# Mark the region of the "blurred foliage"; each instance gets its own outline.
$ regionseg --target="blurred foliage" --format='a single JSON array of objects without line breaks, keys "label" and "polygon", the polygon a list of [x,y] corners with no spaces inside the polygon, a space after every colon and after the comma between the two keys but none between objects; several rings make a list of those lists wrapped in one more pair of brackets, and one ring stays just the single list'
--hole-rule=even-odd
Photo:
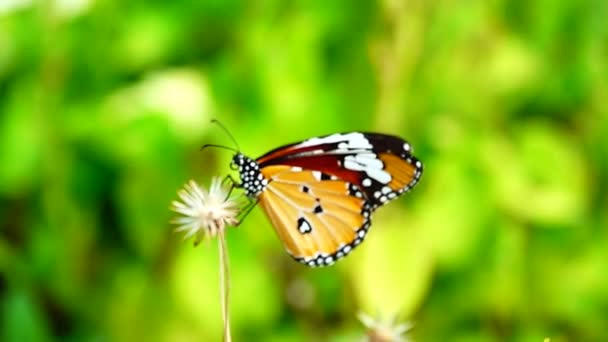
[{"label": "blurred foliage", "polygon": [[212,176],[228,174],[229,151],[198,149],[204,143],[232,144],[228,137],[209,120],[216,117],[228,127],[246,154],[254,157],[282,144],[337,131],[364,130],[397,134],[411,141],[427,169],[415,191],[376,213],[371,234],[352,256],[328,269],[310,269],[293,262],[283,250],[265,216],[256,208],[243,225],[227,234],[231,260],[233,336],[236,341],[357,341],[365,329],[355,318],[358,311],[389,316],[395,313],[415,324],[410,336],[416,341],[543,341],[608,341],[608,93],[608,4],[604,1],[386,1],[353,3],[345,1],[190,1],[0,0],[0,341],[94,340],[207,341],[220,340],[221,324],[216,243],[193,248],[170,230],[168,206],[178,188],[192,177],[206,185]]}]

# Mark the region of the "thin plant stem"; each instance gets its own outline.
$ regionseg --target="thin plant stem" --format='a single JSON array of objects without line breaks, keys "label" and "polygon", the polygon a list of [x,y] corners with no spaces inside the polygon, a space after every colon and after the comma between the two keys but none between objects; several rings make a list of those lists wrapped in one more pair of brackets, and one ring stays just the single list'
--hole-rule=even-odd
[{"label": "thin plant stem", "polygon": [[227,248],[225,239],[224,230],[220,229],[218,233],[219,240],[220,274],[220,289],[222,313],[224,326],[224,342],[231,342],[231,338],[229,316],[229,264]]}]

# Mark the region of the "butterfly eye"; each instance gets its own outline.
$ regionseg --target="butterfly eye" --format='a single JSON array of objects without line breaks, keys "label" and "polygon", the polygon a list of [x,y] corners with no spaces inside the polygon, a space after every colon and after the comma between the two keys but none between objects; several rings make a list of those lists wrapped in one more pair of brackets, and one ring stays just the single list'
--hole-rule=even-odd
[{"label": "butterfly eye", "polygon": [[239,167],[238,166],[233,160],[230,164],[230,169],[233,170],[238,170]]}]

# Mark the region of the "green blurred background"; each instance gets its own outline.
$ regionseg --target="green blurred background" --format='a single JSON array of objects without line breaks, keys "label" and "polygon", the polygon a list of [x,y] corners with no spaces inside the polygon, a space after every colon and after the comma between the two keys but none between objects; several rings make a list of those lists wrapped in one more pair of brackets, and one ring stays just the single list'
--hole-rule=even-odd
[{"label": "green blurred background", "polygon": [[180,187],[191,177],[207,186],[212,176],[229,173],[230,152],[198,149],[204,143],[232,144],[210,119],[217,118],[229,128],[244,152],[254,158],[279,145],[337,131],[363,130],[397,134],[409,140],[427,168],[417,189],[375,213],[372,234],[349,258],[328,269],[310,269],[290,260],[259,207],[227,237],[231,260],[233,333],[235,341],[359,341],[365,330],[355,317],[358,311],[414,322],[410,336],[416,341],[543,341],[608,341],[608,24],[607,1],[359,1],[234,1],[0,0],[0,341],[216,341],[221,339],[217,241],[194,248],[171,230],[169,204]]}]

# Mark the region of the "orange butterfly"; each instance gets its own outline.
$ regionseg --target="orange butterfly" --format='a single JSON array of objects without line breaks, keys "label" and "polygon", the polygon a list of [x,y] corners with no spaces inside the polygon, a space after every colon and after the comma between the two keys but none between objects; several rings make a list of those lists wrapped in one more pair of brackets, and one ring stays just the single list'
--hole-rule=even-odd
[{"label": "orange butterfly", "polygon": [[413,156],[411,145],[399,137],[375,133],[352,132],[312,138],[304,141],[279,147],[254,160],[237,151],[231,163],[240,173],[241,183],[234,186],[244,189],[247,196],[260,204],[271,221],[287,252],[298,261],[312,267],[330,265],[344,257],[363,241],[370,227],[372,211],[413,188],[419,181],[423,168],[421,161]]}]

